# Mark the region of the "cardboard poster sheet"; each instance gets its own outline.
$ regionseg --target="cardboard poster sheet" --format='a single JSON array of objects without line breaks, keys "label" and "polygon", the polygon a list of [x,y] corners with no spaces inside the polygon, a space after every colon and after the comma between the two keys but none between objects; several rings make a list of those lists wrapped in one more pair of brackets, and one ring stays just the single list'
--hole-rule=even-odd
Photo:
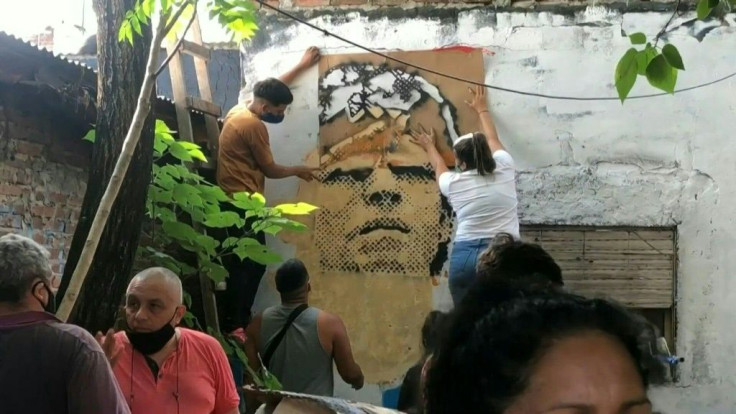
[{"label": "cardboard poster sheet", "polygon": [[[453,163],[451,144],[459,135],[480,130],[478,115],[465,102],[471,98],[467,84],[369,54],[324,55],[319,66],[319,145],[306,155],[307,165],[322,167],[316,181],[300,183],[297,199],[320,207],[306,222],[312,231],[290,240],[297,245],[296,256],[304,261],[312,276],[312,304],[340,316],[346,324],[357,361],[362,367],[368,383],[390,383],[401,377],[421,356],[420,330],[425,317],[432,309],[432,277],[439,277],[446,267],[453,222],[451,208],[440,195],[433,170],[423,149],[410,141],[409,130],[420,125],[435,130],[440,151],[449,165]],[[412,64],[478,82],[484,81],[483,57],[479,50],[436,50],[430,51],[395,52],[390,55]]]}]

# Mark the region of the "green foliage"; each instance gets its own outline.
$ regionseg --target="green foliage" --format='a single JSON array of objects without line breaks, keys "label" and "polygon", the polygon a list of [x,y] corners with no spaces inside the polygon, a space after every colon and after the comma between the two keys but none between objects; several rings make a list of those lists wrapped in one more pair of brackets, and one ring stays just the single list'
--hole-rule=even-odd
[{"label": "green foliage", "polygon": [[265,368],[261,362],[261,367],[260,374],[256,372],[250,367],[247,357],[240,344],[237,343],[234,339],[225,337],[219,332],[212,329],[208,329],[208,333],[219,341],[227,355],[235,355],[244,366],[257,387],[274,391],[282,390],[283,386],[276,377]]},{"label": "green foliage", "polygon": [[640,32],[638,32],[633,34],[629,35],[629,38],[632,44],[637,45],[645,44],[647,40],[645,34]]},{"label": "green foliage", "polygon": [[[646,42],[646,36],[642,33],[635,33],[628,36],[634,47],[629,48],[619,61],[615,70],[614,79],[618,95],[622,103],[626,100],[639,75],[647,78],[649,84],[668,93],[674,93],[679,70],[685,70],[682,58],[677,48],[670,43],[666,44],[660,49],[655,45]],[[637,49],[636,45],[645,45],[643,49]]]},{"label": "green foliage", "polygon": [[[236,255],[241,259],[250,259],[263,264],[278,263],[282,258],[254,238],[258,232],[276,234],[282,231],[305,231],[308,227],[284,216],[290,215],[308,215],[317,208],[307,203],[283,204],[273,207],[267,207],[265,198],[259,194],[237,193],[230,197],[219,187],[209,182],[191,168],[194,160],[208,161],[198,145],[176,140],[165,122],[157,119],[155,126],[153,173],[146,203],[147,216],[152,220],[152,231],[149,237],[150,245],[139,247],[138,256],[142,261],[170,269],[184,278],[204,273],[215,282],[225,281],[228,274],[222,263],[222,258],[228,255]],[[246,357],[240,346],[231,339],[226,339],[219,333],[210,330],[210,334],[218,338],[228,354],[237,356],[249,370]],[[271,389],[281,389],[281,384],[265,368],[261,376],[251,372],[259,387]],[[234,226],[239,230],[221,242],[210,234],[216,229],[229,229]],[[173,256],[181,250],[189,252],[196,258],[196,266]],[[184,322],[187,326],[202,328],[192,313],[186,312]],[[221,211],[222,203],[233,205],[237,211]],[[95,129],[85,135],[84,139],[94,143]],[[191,307],[191,297],[186,293],[184,302]],[[246,218],[253,218],[250,228],[246,227]]]},{"label": "green foliage", "polygon": [[[285,215],[303,215],[311,213],[317,208],[306,203],[284,204],[274,207],[267,207],[265,198],[259,194],[237,193],[230,197],[217,186],[208,182],[191,168],[194,160],[207,161],[205,156],[197,144],[175,140],[173,133],[162,120],[157,120],[155,126],[153,177],[146,206],[148,216],[153,220],[152,245],[138,250],[143,259],[170,269],[183,277],[205,274],[215,282],[225,281],[228,274],[222,263],[222,257],[233,254],[242,259],[250,259],[263,264],[272,264],[281,261],[281,257],[253,238],[259,232],[275,234],[283,230],[303,231],[307,228],[301,223],[288,219]],[[210,329],[210,334],[217,337],[228,355],[236,355],[250,372],[245,354],[239,344]],[[281,389],[279,381],[265,370],[261,376],[250,371],[258,386],[273,389]],[[192,253],[196,258],[196,267],[167,254],[164,250],[184,250]],[[237,228],[237,234],[231,234],[222,242],[211,235],[214,230]],[[184,321],[189,325],[198,324],[192,315],[188,313]],[[236,211],[221,211],[223,202],[234,206]],[[250,229],[246,225],[246,218],[253,217]]]},{"label": "green foliage", "polygon": [[[620,100],[624,102],[637,80],[637,75],[646,77],[650,85],[669,93],[674,93],[678,76],[678,71],[685,71],[683,60],[677,48],[668,42],[661,49],[657,47],[660,37],[668,32],[668,27],[677,12],[676,10],[672,17],[660,31],[652,43],[647,43],[646,34],[639,32],[628,35],[631,45],[647,45],[641,50],[634,48],[628,49],[618,62],[614,76],[615,84]],[[713,20],[720,19],[722,24],[727,24],[722,17],[731,12],[736,5],[736,0],[698,0],[696,11],[698,20]]]},{"label": "green foliage", "polygon": [[653,59],[646,68],[646,76],[650,84],[655,87],[669,93],[674,93],[677,76],[677,70],[670,65],[664,55],[660,54]]},{"label": "green foliage", "polygon": [[[155,128],[153,176],[146,207],[148,216],[154,221],[153,242],[155,246],[177,246],[194,254],[197,259],[198,269],[180,262],[171,256],[150,247],[141,251],[148,258],[185,276],[203,272],[216,282],[223,281],[227,275],[222,263],[222,257],[234,254],[243,259],[250,259],[263,264],[271,264],[279,262],[281,258],[254,238],[258,232],[276,234],[283,230],[303,231],[307,228],[301,223],[288,219],[285,215],[304,215],[313,211],[317,208],[306,203],[286,204],[267,208],[265,198],[259,194],[237,193],[231,198],[216,185],[210,183],[189,167],[194,160],[207,161],[199,145],[175,140],[172,132],[163,121],[157,120]],[[237,234],[232,234],[223,244],[212,235],[213,230],[232,228],[238,228]],[[238,211],[225,211],[221,209],[223,202],[231,205]],[[246,218],[254,217],[251,228],[246,228]]]},{"label": "green foliage", "polygon": [[635,84],[637,76],[637,59],[638,53],[635,48],[630,48],[624,55],[619,62],[616,68],[615,77],[615,85],[619,96],[623,103],[623,101]]},{"label": "green foliage", "polygon": [[82,139],[89,142],[94,143],[95,143],[96,139],[96,130],[94,128],[87,132],[87,133]]},{"label": "green foliage", "polygon": [[707,19],[711,14],[715,8],[719,5],[720,1],[718,0],[700,0],[697,5],[696,11],[698,19],[703,20]]},{"label": "green foliage", "polygon": [[218,21],[223,28],[230,34],[233,41],[239,42],[245,39],[250,39],[258,29],[256,22],[256,8],[254,2],[250,0],[207,0],[207,9],[210,10],[209,15],[210,19]]},{"label": "green foliage", "polygon": [[[206,8],[209,12],[210,19],[215,20],[231,35],[231,40],[238,42],[252,37],[258,29],[257,23],[256,8],[252,0],[204,0]],[[157,10],[160,16],[171,16],[175,9],[184,8],[184,13],[180,14],[177,20],[188,20],[201,0],[137,0],[133,9],[127,12],[118,34],[118,41],[126,41],[132,45],[135,35],[141,36],[143,26],[149,25],[154,14]],[[177,32],[182,25],[182,21],[172,22],[172,32]]]}]

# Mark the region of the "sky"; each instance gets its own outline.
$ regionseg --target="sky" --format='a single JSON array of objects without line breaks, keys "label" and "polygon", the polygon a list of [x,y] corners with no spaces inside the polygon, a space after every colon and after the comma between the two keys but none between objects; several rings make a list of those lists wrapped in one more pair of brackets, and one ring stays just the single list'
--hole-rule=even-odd
[{"label": "sky", "polygon": [[[55,27],[55,41],[54,52],[58,54],[76,53],[88,37],[96,33],[97,23],[92,4],[94,0],[0,0],[0,30],[22,38],[27,38],[44,32],[47,26]],[[206,18],[207,14],[202,6],[200,12],[201,20],[204,42],[226,42],[227,38],[215,22],[211,22]]]},{"label": "sky", "polygon": [[92,6],[92,0],[0,0],[0,30],[24,38],[37,34],[42,33],[47,26],[55,27],[55,53],[73,53],[77,51],[88,37],[96,32],[96,21]]}]

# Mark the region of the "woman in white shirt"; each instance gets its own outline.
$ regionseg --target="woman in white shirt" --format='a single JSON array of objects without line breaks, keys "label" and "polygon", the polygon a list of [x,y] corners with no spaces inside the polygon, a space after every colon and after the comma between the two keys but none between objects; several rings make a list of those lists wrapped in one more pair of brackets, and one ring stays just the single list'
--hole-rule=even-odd
[{"label": "woman in white shirt", "polygon": [[460,302],[475,279],[477,258],[489,246],[492,239],[499,233],[508,233],[519,240],[519,230],[514,161],[499,140],[495,126],[488,109],[484,88],[478,87],[472,93],[473,97],[467,104],[478,113],[483,130],[459,137],[453,144],[457,172],[450,171],[436,148],[434,131],[412,131],[413,141],[425,150],[434,169],[440,192],[447,198],[457,217],[456,231],[450,259],[449,284],[455,306]]}]

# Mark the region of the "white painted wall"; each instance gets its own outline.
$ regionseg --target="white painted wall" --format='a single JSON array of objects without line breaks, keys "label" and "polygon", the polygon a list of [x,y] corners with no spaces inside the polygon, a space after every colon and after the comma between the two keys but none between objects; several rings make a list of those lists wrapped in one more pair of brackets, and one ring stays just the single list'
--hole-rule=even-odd
[{"label": "white painted wall", "polygon": [[[680,263],[677,299],[677,352],[686,358],[678,385],[651,391],[657,408],[666,413],[731,413],[736,405],[736,335],[733,322],[736,311],[736,235],[734,217],[736,158],[733,144],[736,127],[736,77],[715,86],[672,96],[626,102],[571,102],[536,98],[491,91],[492,108],[504,143],[516,159],[520,170],[519,182],[520,212],[523,222],[592,225],[678,225]],[[670,15],[658,13],[623,13],[592,7],[572,17],[547,13],[498,13],[474,10],[461,12],[455,25],[419,17],[411,20],[368,19],[353,13],[347,23],[324,16],[312,21],[353,40],[378,49],[426,49],[463,43],[493,50],[495,55],[486,57],[487,82],[521,90],[573,96],[615,96],[612,80],[616,61],[630,45],[620,30],[656,33]],[[355,49],[303,26],[289,25],[282,29],[267,27],[268,38],[244,47],[243,66],[247,83],[283,72],[298,60],[306,46],[317,45],[326,53],[356,53]],[[679,87],[691,86],[736,72],[736,27],[715,29],[699,44],[688,29],[679,29],[669,37],[679,47],[688,70],[680,75]],[[270,129],[274,156],[279,163],[295,164],[317,144],[317,72],[313,69],[295,86],[295,101],[285,122]],[[298,183],[294,179],[267,182],[267,196],[272,202],[294,198]],[[380,403],[380,393],[376,386],[354,395],[341,385],[339,395]],[[264,281],[257,305],[259,309],[277,300]],[[271,245],[286,256],[294,255],[293,248],[273,240]],[[642,78],[631,94],[653,92]],[[447,295],[440,286],[437,297],[438,306],[446,306]]]}]

